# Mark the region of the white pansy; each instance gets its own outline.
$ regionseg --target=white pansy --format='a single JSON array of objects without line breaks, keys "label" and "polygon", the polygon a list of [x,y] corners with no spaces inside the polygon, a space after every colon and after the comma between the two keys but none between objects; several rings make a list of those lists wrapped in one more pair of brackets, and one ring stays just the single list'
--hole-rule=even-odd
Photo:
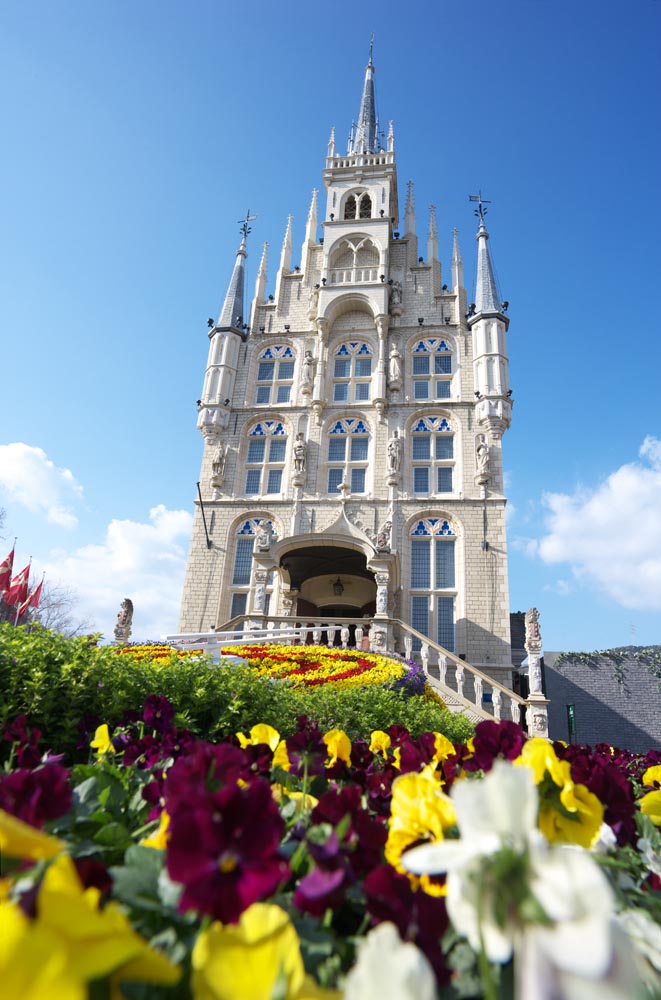
[{"label": "white pansy", "polygon": [[657,971],[661,972],[661,928],[650,916],[646,911],[639,909],[628,909],[617,914],[617,920],[637,949],[651,964]]},{"label": "white pansy", "polygon": [[430,1000],[437,1000],[435,976],[428,960],[414,944],[402,942],[396,927],[391,923],[382,923],[370,932],[359,946],[357,963],[349,973],[345,983],[343,996],[344,1000]]},{"label": "white pansy", "polygon": [[649,871],[661,877],[661,853],[654,848],[651,842],[646,836],[638,840],[637,847]]}]

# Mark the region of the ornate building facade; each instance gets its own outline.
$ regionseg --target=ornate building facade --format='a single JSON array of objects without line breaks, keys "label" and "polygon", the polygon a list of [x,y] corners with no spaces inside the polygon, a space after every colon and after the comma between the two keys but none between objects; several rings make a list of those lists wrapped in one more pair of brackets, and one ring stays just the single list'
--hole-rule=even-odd
[{"label": "ornate building facade", "polygon": [[314,190],[299,261],[293,262],[291,216],[282,245],[273,294],[267,294],[267,244],[263,251],[249,314],[243,313],[247,222],[220,317],[209,329],[209,354],[197,419],[205,446],[179,625],[182,632],[209,631],[246,616],[260,623],[277,614],[301,621],[342,616],[381,621],[390,643],[397,639],[397,619],[496,677],[511,670],[507,561],[501,441],[512,417],[506,344],[508,320],[496,289],[481,198],[477,200],[477,277],[474,295],[466,292],[456,229],[448,282],[443,273],[434,208],[430,210],[426,246],[419,247],[411,182],[400,226],[394,129],[381,134],[375,112],[374,68],[370,54],[358,117],[345,154],[337,151],[332,130],[325,161],[323,202]]}]

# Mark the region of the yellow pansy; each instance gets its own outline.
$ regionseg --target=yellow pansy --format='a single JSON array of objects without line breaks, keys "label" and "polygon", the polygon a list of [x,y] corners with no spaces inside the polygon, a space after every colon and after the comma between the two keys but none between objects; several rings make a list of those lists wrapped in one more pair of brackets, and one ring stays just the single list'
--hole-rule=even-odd
[{"label": "yellow pansy", "polygon": [[279,804],[282,801],[283,797],[299,803],[302,809],[311,811],[317,805],[319,800],[311,794],[287,789],[277,782],[271,785],[271,790],[274,801]]},{"label": "yellow pansy", "polygon": [[278,731],[269,725],[261,723],[253,726],[250,731],[250,736],[246,737],[242,732],[235,733],[242,749],[250,745],[267,744],[274,753],[280,742],[280,735]]},{"label": "yellow pansy", "polygon": [[373,754],[379,754],[385,759],[387,759],[387,752],[391,745],[391,737],[385,732],[380,730],[376,730],[371,733],[369,749]]},{"label": "yellow pansy", "polygon": [[0,903],[0,978],[3,1000],[44,1000],[51,997],[60,1000],[86,1000],[88,990],[83,980],[75,975],[69,966],[67,948],[62,948],[56,936],[36,922],[28,919],[17,905],[7,901]]},{"label": "yellow pansy", "polygon": [[661,791],[656,790],[648,793],[639,800],[639,805],[641,812],[648,816],[656,826],[661,826]]},{"label": "yellow pansy", "polygon": [[[395,779],[392,785],[391,813],[388,825],[389,829],[385,850],[385,859],[401,872],[406,871],[401,865],[402,854],[411,847],[427,841],[439,841],[444,839],[444,831],[456,824],[456,812],[451,798],[441,791],[437,781],[428,774],[408,773]],[[439,894],[443,890],[426,875],[421,878],[421,887],[432,894]]]},{"label": "yellow pansy", "polygon": [[444,735],[434,731],[435,744],[434,762],[439,763],[450,756],[455,754],[456,752],[454,744]]},{"label": "yellow pansy", "polygon": [[90,744],[91,749],[96,750],[98,755],[101,756],[109,752],[114,752],[109,733],[109,729],[107,723],[96,728],[94,739]]},{"label": "yellow pansy", "polygon": [[661,787],[661,765],[656,765],[648,768],[644,774],[642,780],[642,784],[645,786],[654,786]]},{"label": "yellow pansy", "polygon": [[46,860],[54,857],[66,848],[66,844],[61,840],[41,831],[6,812],[0,809],[0,853],[8,857],[33,860]]},{"label": "yellow pansy", "polygon": [[515,766],[525,766],[530,768],[533,772],[536,784],[541,784],[547,772],[554,784],[562,787],[564,783],[564,777],[560,769],[560,763],[551,743],[541,737],[527,740],[522,749],[520,756],[513,762]]},{"label": "yellow pansy", "polygon": [[339,759],[350,766],[351,762],[351,742],[344,731],[337,729],[332,729],[323,736],[323,740],[328,750],[329,758],[326,762],[326,767],[332,767]]},{"label": "yellow pansy", "polygon": [[67,953],[67,967],[71,975],[80,981],[88,981],[114,973],[118,980],[137,980],[172,985],[180,979],[180,970],[163,955],[150,948],[149,944],[134,931],[127,917],[115,903],[109,903],[100,911],[99,906],[100,891],[95,888],[84,889],[69,855],[60,855],[47,869],[40,888],[37,903],[37,924],[57,941],[57,949]]},{"label": "yellow pansy", "polygon": [[166,810],[162,810],[158,828],[150,835],[140,841],[140,845],[156,849],[166,850],[169,836],[170,817]]},{"label": "yellow pansy", "polygon": [[192,954],[192,989],[194,1000],[271,1000],[275,994],[283,1000],[315,1000],[339,998],[339,994],[322,990],[305,976],[298,936],[287,914],[279,906],[263,903],[255,903],[243,912],[237,925],[225,925],[215,922],[198,936]]},{"label": "yellow pansy", "polygon": [[288,772],[291,768],[291,764],[288,757],[287,749],[285,740],[281,740],[275,749],[272,763],[273,767],[279,767]]}]

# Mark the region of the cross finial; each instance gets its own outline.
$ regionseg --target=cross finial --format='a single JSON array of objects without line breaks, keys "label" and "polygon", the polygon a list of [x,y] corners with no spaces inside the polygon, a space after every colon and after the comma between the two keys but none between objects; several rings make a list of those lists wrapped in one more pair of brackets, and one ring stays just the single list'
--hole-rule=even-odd
[{"label": "cross finial", "polygon": [[484,216],[487,214],[488,210],[483,206],[491,203],[491,201],[483,198],[480,190],[477,195],[473,195],[469,196],[469,201],[478,203],[478,209],[475,210],[475,214],[479,219],[481,224],[484,224]]},{"label": "cross finial", "polygon": [[249,225],[250,222],[255,220],[258,217],[255,215],[251,215],[249,209],[248,211],[245,220],[238,220],[240,225],[240,231],[245,241],[246,237],[251,232],[251,228]]}]

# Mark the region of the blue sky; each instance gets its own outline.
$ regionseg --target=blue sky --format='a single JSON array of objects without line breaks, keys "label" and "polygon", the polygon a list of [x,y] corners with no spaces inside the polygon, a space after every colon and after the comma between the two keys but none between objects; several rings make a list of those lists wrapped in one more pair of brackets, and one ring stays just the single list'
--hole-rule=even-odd
[{"label": "blue sky", "polygon": [[0,505],[7,510],[4,549],[17,534],[17,566],[33,555],[36,568],[77,588],[82,611],[109,637],[123,596],[135,602],[134,637],[154,637],[175,628],[202,445],[194,420],[207,353],[206,317],[218,314],[236,250],[239,220],[249,207],[257,216],[251,239],[248,285],[251,291],[263,241],[271,243],[270,290],[288,213],[294,214],[294,246],[301,246],[312,187],[320,187],[329,129],[335,124],[340,147],[357,112],[370,35],[374,31],[377,99],[381,121],[394,120],[402,205],[408,178],[413,180],[420,238],[426,235],[429,203],[436,204],[444,274],[448,278],[452,227],[459,228],[468,285],[474,272],[475,222],[467,196],[480,189],[492,202],[488,223],[501,292],[510,302],[509,353],[515,408],[503,449],[509,489],[511,609],[539,608],[546,649],[584,649],[661,642],[661,424],[659,402],[660,340],[653,305],[659,282],[660,0],[445,2],[406,7],[392,3],[295,4],[108,0],[96,3],[7,2],[0,13],[0,89],[4,93],[0,262],[0,328],[3,346],[3,418],[0,424]]}]

